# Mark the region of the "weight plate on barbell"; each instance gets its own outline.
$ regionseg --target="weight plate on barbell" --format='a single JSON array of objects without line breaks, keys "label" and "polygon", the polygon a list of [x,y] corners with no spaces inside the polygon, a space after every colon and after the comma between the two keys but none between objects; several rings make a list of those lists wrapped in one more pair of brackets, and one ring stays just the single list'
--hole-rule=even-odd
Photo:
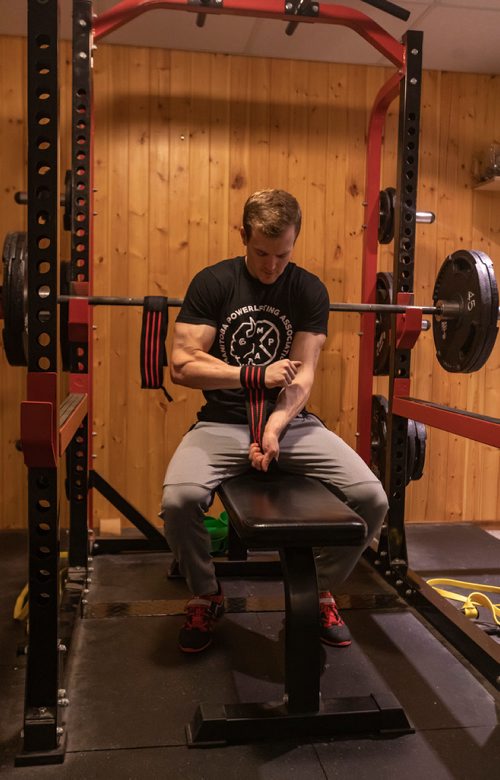
[{"label": "weight plate on barbell", "polygon": [[4,316],[3,339],[5,353],[8,363],[14,366],[27,366],[27,309],[26,305],[27,287],[27,232],[11,232],[6,235],[3,248],[3,284],[2,291]]},{"label": "weight plate on barbell", "polygon": [[[377,312],[375,322],[374,375],[389,375],[390,341],[391,317],[390,313]],[[376,279],[376,303],[388,304],[392,304],[393,286],[393,274],[390,272],[378,272]]]},{"label": "weight plate on barbell", "polygon": [[459,315],[451,319],[435,317],[433,323],[433,333],[437,358],[440,364],[446,371],[456,373],[468,373],[479,370],[486,362],[494,346],[498,330],[497,326],[499,298],[497,285],[492,261],[485,253],[478,251],[458,250],[446,258],[437,276],[433,294],[433,299],[436,306],[442,301],[459,303],[460,311]]},{"label": "weight plate on barbell", "polygon": [[396,201],[396,188],[389,187],[379,192],[379,218],[378,241],[382,244],[388,244],[393,240],[394,234],[394,225]]}]

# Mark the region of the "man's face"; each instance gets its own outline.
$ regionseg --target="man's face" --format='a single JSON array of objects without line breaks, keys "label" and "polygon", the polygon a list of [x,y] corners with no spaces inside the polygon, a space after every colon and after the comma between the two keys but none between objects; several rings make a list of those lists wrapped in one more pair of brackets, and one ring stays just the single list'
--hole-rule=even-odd
[{"label": "man's face", "polygon": [[250,239],[247,239],[243,228],[240,229],[243,242],[246,247],[246,263],[249,274],[264,284],[273,284],[283,272],[291,258],[296,236],[295,226],[290,224],[280,236],[271,238],[264,235],[260,229],[253,229]]}]

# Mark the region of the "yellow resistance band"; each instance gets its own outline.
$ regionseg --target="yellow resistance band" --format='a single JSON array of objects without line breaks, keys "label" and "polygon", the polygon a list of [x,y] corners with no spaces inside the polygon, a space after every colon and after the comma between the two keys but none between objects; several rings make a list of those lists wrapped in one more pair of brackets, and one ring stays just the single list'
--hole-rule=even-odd
[{"label": "yellow resistance band", "polygon": [[[442,578],[428,579],[427,584],[431,586],[441,595],[445,598],[464,603],[461,609],[467,617],[474,619],[478,618],[479,614],[477,607],[482,606],[486,607],[490,611],[495,623],[500,626],[500,604],[495,604],[481,591],[500,594],[500,587],[471,582]],[[449,591],[437,586],[448,586],[474,590],[466,596],[455,592]]]}]

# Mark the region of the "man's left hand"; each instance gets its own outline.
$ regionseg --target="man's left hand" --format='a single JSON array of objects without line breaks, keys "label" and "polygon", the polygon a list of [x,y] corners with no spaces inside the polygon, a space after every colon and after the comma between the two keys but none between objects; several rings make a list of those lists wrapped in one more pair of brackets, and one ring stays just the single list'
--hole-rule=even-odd
[{"label": "man's left hand", "polygon": [[279,452],[279,442],[278,437],[274,434],[265,432],[263,438],[261,447],[255,442],[250,445],[249,452],[249,459],[253,468],[266,472],[273,459],[278,460]]}]

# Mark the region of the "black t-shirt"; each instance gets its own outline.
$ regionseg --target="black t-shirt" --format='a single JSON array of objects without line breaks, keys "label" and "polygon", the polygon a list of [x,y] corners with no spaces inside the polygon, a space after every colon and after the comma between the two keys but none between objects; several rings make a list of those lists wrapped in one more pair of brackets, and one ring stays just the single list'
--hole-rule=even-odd
[{"label": "black t-shirt", "polygon": [[[326,334],[329,311],[329,297],[325,286],[316,276],[290,261],[274,284],[263,284],[249,274],[244,257],[235,257],[205,268],[193,277],[176,322],[194,324],[206,324],[215,327],[217,332],[209,353],[231,365],[240,366],[249,364],[266,365],[288,357],[294,335],[298,331]],[[244,389],[204,390],[206,402],[198,414],[198,419],[206,421],[243,423],[247,421]],[[279,388],[265,392],[272,409],[279,392]]]}]

